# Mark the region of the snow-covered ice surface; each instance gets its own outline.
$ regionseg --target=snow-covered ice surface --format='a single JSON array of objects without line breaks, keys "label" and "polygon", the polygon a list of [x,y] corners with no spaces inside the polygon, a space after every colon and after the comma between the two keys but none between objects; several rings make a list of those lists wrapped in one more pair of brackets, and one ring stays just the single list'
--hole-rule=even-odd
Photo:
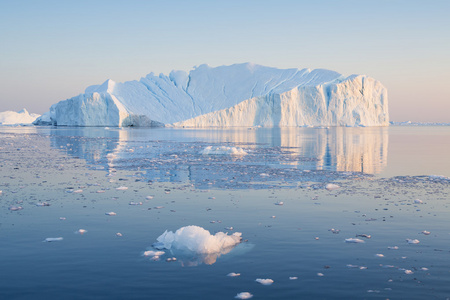
[{"label": "snow-covered ice surface", "polygon": [[41,115],[33,113],[29,113],[26,109],[24,109],[18,112],[12,111],[8,111],[0,112],[0,125],[31,125],[37,118],[41,116]]},{"label": "snow-covered ice surface", "polygon": [[[0,132],[0,234],[3,242],[0,248],[0,268],[9,272],[0,282],[0,299],[29,298],[36,294],[37,286],[41,298],[56,299],[64,296],[80,299],[98,295],[106,299],[196,299],[202,296],[217,299],[318,299],[446,299],[449,294],[449,260],[450,176],[447,157],[450,129],[432,128],[427,133],[430,158],[410,147],[409,160],[405,162],[401,150],[414,138],[417,149],[422,150],[422,128],[353,128],[276,130],[272,129],[213,130],[21,127],[1,127]],[[240,231],[242,240],[229,251],[211,259],[203,250],[226,248],[199,242],[216,236],[229,237]],[[167,230],[174,233],[193,224],[192,232],[179,233],[182,251],[176,250],[172,241],[169,249],[158,250],[151,246]],[[199,152],[209,146],[242,148],[248,155],[204,155]],[[346,243],[344,239],[361,239],[364,243]],[[329,184],[339,185],[337,189],[326,189]],[[422,163],[411,167],[411,159]],[[167,233],[161,241],[170,242]],[[272,281],[271,286],[258,283]]]},{"label": "snow-covered ice surface", "polygon": [[174,70],[167,76],[163,74],[157,75],[151,73],[139,80],[120,83],[108,80],[102,84],[88,87],[82,94],[55,104],[35,124],[44,125],[49,123],[68,126],[138,126],[215,127],[248,126],[280,127],[287,126],[389,126],[387,89],[378,81],[365,75],[353,75],[346,77],[334,71],[322,69],[280,69],[248,63],[227,66],[213,67],[201,65],[188,72]]}]

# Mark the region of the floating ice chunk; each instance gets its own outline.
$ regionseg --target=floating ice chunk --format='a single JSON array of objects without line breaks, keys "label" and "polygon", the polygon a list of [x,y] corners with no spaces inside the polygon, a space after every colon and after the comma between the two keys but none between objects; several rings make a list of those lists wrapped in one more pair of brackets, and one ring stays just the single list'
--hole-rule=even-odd
[{"label": "floating ice chunk", "polygon": [[117,231],[116,236],[121,237],[123,236],[122,233],[118,232]]},{"label": "floating ice chunk", "polygon": [[384,257],[384,255],[382,254],[375,254],[376,257]]},{"label": "floating ice chunk", "polygon": [[112,216],[118,215],[114,212],[106,212],[105,215]]},{"label": "floating ice chunk", "polygon": [[235,246],[241,242],[241,233],[236,232],[231,235],[229,235],[223,232],[218,232],[214,235],[211,235],[209,231],[201,227],[192,225],[178,229],[175,233],[171,231],[165,231],[162,235],[157,238],[158,243],[155,243],[153,246],[158,249],[176,249],[204,254],[216,253],[220,253],[227,249]]},{"label": "floating ice chunk", "polygon": [[425,267],[421,267],[423,268],[420,268],[420,270],[424,271],[428,271],[429,269]]},{"label": "floating ice chunk", "polygon": [[265,279],[257,278],[255,281],[263,285],[269,285],[273,284],[274,281],[271,279]]},{"label": "floating ice chunk", "polygon": [[18,211],[23,209],[23,207],[21,206],[13,206],[15,205],[9,207],[10,212],[11,211]]},{"label": "floating ice chunk", "polygon": [[317,276],[322,277],[325,275],[322,273],[317,273]]},{"label": "floating ice chunk", "polygon": [[339,185],[328,183],[330,184],[327,184],[325,188],[329,191],[332,191],[340,188],[340,186]]},{"label": "floating ice chunk", "polygon": [[97,190],[96,193],[105,193],[105,190]]},{"label": "floating ice chunk", "polygon": [[291,276],[293,277],[289,277],[289,280],[296,280],[299,278],[295,276]]},{"label": "floating ice chunk", "polygon": [[355,236],[359,237],[363,237],[369,239],[371,238],[371,235],[365,234],[359,234]]},{"label": "floating ice chunk", "polygon": [[410,274],[414,274],[415,273],[411,270],[405,270],[404,273],[410,275]]},{"label": "floating ice chunk", "polygon": [[74,233],[83,234],[87,232],[88,231],[84,229],[80,229],[78,230]]},{"label": "floating ice chunk", "polygon": [[175,257],[170,257],[172,258],[168,258],[167,257],[166,262],[173,262],[177,260],[177,258]]},{"label": "floating ice chunk", "polygon": [[155,197],[151,196],[146,196],[146,199],[149,200],[153,199]]},{"label": "floating ice chunk", "polygon": [[417,239],[406,239],[407,243],[410,244],[417,244],[421,242]]},{"label": "floating ice chunk", "polygon": [[277,202],[273,204],[277,205],[281,206],[284,205],[284,202],[280,201]]},{"label": "floating ice chunk", "polygon": [[421,233],[425,235],[429,235],[432,233],[430,232],[425,230],[421,232]]},{"label": "floating ice chunk", "polygon": [[344,242],[349,243],[365,243],[365,241],[360,239],[354,238],[349,238],[344,240],[346,241]]},{"label": "floating ice chunk", "polygon": [[145,256],[160,256],[165,254],[165,252],[163,251],[158,251],[148,250],[150,251],[146,251],[142,254]]},{"label": "floating ice chunk", "polygon": [[232,231],[234,228],[230,226],[231,227],[225,227],[226,230],[228,230]]},{"label": "floating ice chunk", "polygon": [[119,187],[117,187],[116,190],[127,190],[128,188],[129,187],[121,186]]},{"label": "floating ice chunk", "polygon": [[238,293],[235,297],[235,299],[251,299],[253,296],[254,295],[248,292],[240,292],[242,293]]},{"label": "floating ice chunk", "polygon": [[66,220],[66,217],[61,217],[58,219],[62,220]]},{"label": "floating ice chunk", "polygon": [[240,156],[247,155],[247,151],[246,153],[242,148],[233,147],[221,146],[217,147],[209,146],[199,152],[201,153],[199,154],[206,155],[235,155]]},{"label": "floating ice chunk", "polygon": [[423,201],[419,199],[415,199],[414,202],[416,204],[423,204]]},{"label": "floating ice chunk", "polygon": [[242,275],[240,273],[236,273],[232,272],[226,275],[229,277],[236,277]]},{"label": "floating ice chunk", "polygon": [[50,206],[50,204],[46,202],[40,202],[36,203],[36,206]]},{"label": "floating ice chunk", "polygon": [[400,248],[397,246],[388,246],[388,249],[393,250],[397,250]]},{"label": "floating ice chunk", "polygon": [[51,242],[62,241],[63,239],[63,237],[58,237],[56,238],[47,238],[42,242]]},{"label": "floating ice chunk", "polygon": [[78,189],[78,190],[73,191],[73,193],[81,193],[84,191],[82,189]]},{"label": "floating ice chunk", "polygon": [[131,201],[130,200],[129,205],[143,205],[143,202],[135,202]]},{"label": "floating ice chunk", "polygon": [[337,229],[332,228],[327,231],[330,231],[334,234],[339,234],[340,230],[338,229]]}]

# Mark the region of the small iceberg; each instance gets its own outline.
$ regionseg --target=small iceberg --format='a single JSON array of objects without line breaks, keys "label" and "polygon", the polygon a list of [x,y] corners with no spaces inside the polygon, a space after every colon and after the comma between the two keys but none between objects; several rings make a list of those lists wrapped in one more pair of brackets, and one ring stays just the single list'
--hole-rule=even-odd
[{"label": "small iceberg", "polygon": [[221,146],[217,147],[209,146],[199,152],[201,153],[199,154],[206,155],[231,155],[242,156],[247,155],[247,151],[246,153],[242,148],[233,147]]},{"label": "small iceberg", "polygon": [[344,240],[346,241],[344,242],[349,243],[365,243],[365,241],[357,238],[349,238]]},{"label": "small iceberg", "polygon": [[257,278],[255,281],[263,285],[269,285],[273,284],[274,281],[271,279],[265,279]]},{"label": "small iceberg", "polygon": [[251,293],[247,292],[240,292],[242,293],[238,293],[235,297],[235,299],[250,299],[254,296]]},{"label": "small iceberg", "polygon": [[62,241],[63,239],[63,237],[57,237],[55,238],[47,238],[42,242],[51,242]]}]

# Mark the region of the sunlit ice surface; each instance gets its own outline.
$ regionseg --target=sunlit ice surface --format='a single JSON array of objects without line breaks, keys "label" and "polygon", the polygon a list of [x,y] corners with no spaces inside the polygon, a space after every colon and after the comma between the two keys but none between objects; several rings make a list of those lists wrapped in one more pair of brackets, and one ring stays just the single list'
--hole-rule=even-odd
[{"label": "sunlit ice surface", "polygon": [[[448,175],[449,128],[291,128],[275,129],[253,128],[186,130],[176,129],[157,129],[16,127],[0,129],[0,191],[2,241],[0,267],[8,271],[1,276],[0,297],[7,299],[27,299],[39,292],[40,298],[57,298],[63,293],[70,298],[114,298],[148,299],[149,295],[161,299],[196,299],[203,295],[207,298],[230,299],[246,291],[256,299],[404,298],[415,299],[449,297],[448,253],[449,183]],[[171,249],[157,249],[152,246],[166,230],[174,232],[191,224],[208,231],[210,235],[242,233],[240,243],[211,253]],[[220,154],[201,154],[208,147],[223,147]],[[247,155],[231,155],[235,148],[244,150]],[[182,240],[188,244],[199,238],[185,236]]]}]

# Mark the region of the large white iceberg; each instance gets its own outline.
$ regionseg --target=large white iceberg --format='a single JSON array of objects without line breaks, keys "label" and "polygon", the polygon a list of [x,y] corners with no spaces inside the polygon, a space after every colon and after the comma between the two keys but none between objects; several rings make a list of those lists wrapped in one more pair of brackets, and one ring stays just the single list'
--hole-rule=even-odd
[{"label": "large white iceberg", "polygon": [[41,115],[33,113],[29,113],[26,109],[24,109],[18,112],[12,111],[8,111],[0,112],[0,125],[25,125],[32,124],[32,122],[36,120]]},{"label": "large white iceberg", "polygon": [[45,116],[50,118],[53,125],[79,126],[173,126],[177,127],[246,126],[280,127],[289,126],[389,126],[387,89],[378,81],[365,75],[353,75],[346,77],[336,72],[322,69],[280,69],[247,63],[212,68],[205,64],[195,68],[188,73],[183,71],[173,71],[167,76],[163,74],[156,76],[152,73],[139,80],[120,83],[108,80],[102,84],[88,87],[84,93],[53,105]]}]

